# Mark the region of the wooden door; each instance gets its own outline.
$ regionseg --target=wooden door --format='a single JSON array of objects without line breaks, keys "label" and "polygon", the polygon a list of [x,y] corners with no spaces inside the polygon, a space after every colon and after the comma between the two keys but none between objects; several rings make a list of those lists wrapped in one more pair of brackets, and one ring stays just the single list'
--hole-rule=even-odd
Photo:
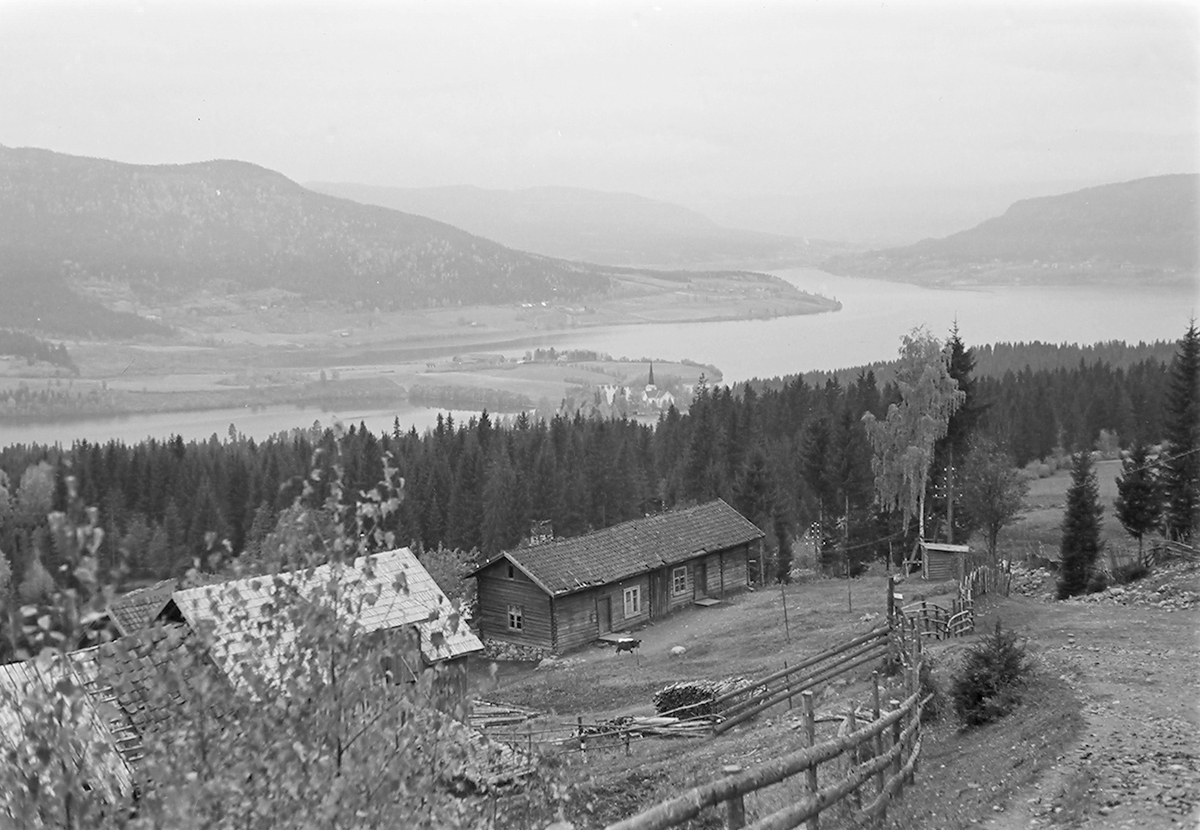
[{"label": "wooden door", "polygon": [[708,583],[707,572],[707,561],[702,561],[697,564],[694,574],[694,598],[699,599],[707,596],[707,587]]},{"label": "wooden door", "polygon": [[656,619],[666,614],[669,609],[668,601],[666,595],[666,581],[662,571],[657,570],[650,573],[649,586],[649,614],[652,619]]},{"label": "wooden door", "polygon": [[612,632],[612,596],[608,595],[598,599],[598,631],[601,636]]}]

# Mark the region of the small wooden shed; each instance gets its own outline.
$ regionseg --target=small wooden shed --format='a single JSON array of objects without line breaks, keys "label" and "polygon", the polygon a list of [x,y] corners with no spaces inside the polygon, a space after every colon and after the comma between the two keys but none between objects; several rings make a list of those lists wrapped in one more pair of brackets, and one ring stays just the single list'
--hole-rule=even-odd
[{"label": "small wooden shed", "polygon": [[970,550],[968,545],[962,545],[921,541],[920,545],[922,557],[922,575],[924,579],[931,580],[960,579],[965,575]]}]

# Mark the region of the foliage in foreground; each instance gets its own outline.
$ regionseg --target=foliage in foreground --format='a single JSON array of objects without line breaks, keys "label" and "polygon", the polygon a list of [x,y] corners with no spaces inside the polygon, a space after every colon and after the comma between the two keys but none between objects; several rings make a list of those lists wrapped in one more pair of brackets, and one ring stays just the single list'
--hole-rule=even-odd
[{"label": "foliage in foreground", "polygon": [[1024,645],[1019,643],[1015,632],[1003,630],[998,620],[994,631],[967,652],[961,667],[952,680],[952,696],[955,712],[966,727],[974,727],[996,721],[1011,712],[1020,701],[1021,694],[1032,672],[1032,666]]},{"label": "foliage in foreground", "polygon": [[[137,723],[145,757],[130,768],[119,757],[108,729],[112,717],[84,688],[90,677],[73,650],[110,588],[97,582],[98,511],[77,509],[50,517],[71,566],[43,606],[23,608],[11,648],[26,663],[1,667],[0,707],[21,717],[0,720],[0,826],[84,828],[265,828],[484,827],[485,801],[462,797],[486,785],[477,772],[491,767],[490,749],[472,742],[460,722],[462,703],[445,694],[445,667],[419,668],[419,645],[408,631],[365,633],[358,621],[378,596],[369,559],[356,568],[354,558],[394,547],[393,538],[379,530],[381,519],[398,507],[402,483],[386,463],[384,480],[352,505],[343,503],[339,480],[322,506],[298,497],[296,510],[327,509],[335,515],[326,544],[308,552],[301,574],[260,573],[261,562],[235,562],[235,576],[254,576],[249,589],[270,595],[270,613],[252,619],[234,583],[212,585],[214,627],[197,630],[168,625],[152,628],[143,640],[126,637],[99,647],[96,674],[105,683],[110,667],[140,662],[139,687],[152,718]],[[28,669],[49,682],[21,682]],[[395,590],[408,590],[401,573]],[[112,683],[132,682],[127,674]]]}]

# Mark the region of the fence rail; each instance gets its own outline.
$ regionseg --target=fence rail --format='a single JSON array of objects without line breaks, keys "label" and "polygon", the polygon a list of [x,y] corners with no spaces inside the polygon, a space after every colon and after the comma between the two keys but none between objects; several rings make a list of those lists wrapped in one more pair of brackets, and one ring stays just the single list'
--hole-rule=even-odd
[{"label": "fence rail", "polygon": [[886,656],[890,646],[891,626],[882,626],[818,654],[719,696],[713,700],[713,707],[720,717],[714,728],[714,733],[718,735],[771,707],[850,671]]},{"label": "fence rail", "polygon": [[[874,779],[874,798],[864,807],[858,808],[864,817],[880,817],[916,771],[920,749],[920,718],[923,701],[917,684],[920,658],[920,638],[913,638],[913,670],[906,678],[910,694],[903,702],[893,700],[891,711],[880,710],[878,671],[873,676],[875,686],[873,720],[859,726],[856,721],[857,706],[852,703],[846,719],[847,733],[817,744],[814,740],[814,718],[811,690],[803,693],[806,731],[811,745],[747,770],[726,767],[726,776],[690,790],[623,821],[608,826],[607,830],[667,830],[698,816],[704,810],[725,804],[728,828],[746,828],[744,796],[804,774],[808,795],[748,825],[755,830],[786,830],[816,819],[821,812],[853,795],[860,806],[862,791]],[[856,761],[846,774],[822,787],[818,787],[818,768],[844,756]]]}]

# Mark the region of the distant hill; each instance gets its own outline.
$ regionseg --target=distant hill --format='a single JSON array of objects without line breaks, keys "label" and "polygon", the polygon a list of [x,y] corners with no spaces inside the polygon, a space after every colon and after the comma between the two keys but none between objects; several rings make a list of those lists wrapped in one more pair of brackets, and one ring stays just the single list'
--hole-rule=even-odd
[{"label": "distant hill", "polygon": [[1016,202],[1003,215],[942,239],[928,239],[909,246],[834,257],[822,264],[833,273],[935,284],[1026,283],[1176,283],[1196,280],[1200,265],[1200,210],[1197,206],[1200,177],[1192,173],[1153,177]]},{"label": "distant hill", "polygon": [[358,184],[309,182],[312,190],[368,204],[382,206],[436,219],[512,247],[544,255],[615,266],[692,267],[774,267],[814,264],[834,250],[830,245],[782,235],[722,227],[704,215],[684,207],[631,194],[562,187],[544,187],[516,190],[497,190],[466,186],[426,188],[382,187]]},{"label": "distant hill", "polygon": [[179,292],[204,287],[230,291],[281,288],[314,298],[366,303],[383,309],[444,304],[571,299],[605,289],[610,281],[602,269],[519,252],[431,219],[345,200],[308,190],[275,172],[237,160],[150,166],[71,156],[44,150],[0,147],[0,292],[0,326],[28,326],[35,317],[43,330],[85,334],[133,334],[156,329],[155,323],[105,310],[70,288],[83,280],[120,280],[146,292]]}]

